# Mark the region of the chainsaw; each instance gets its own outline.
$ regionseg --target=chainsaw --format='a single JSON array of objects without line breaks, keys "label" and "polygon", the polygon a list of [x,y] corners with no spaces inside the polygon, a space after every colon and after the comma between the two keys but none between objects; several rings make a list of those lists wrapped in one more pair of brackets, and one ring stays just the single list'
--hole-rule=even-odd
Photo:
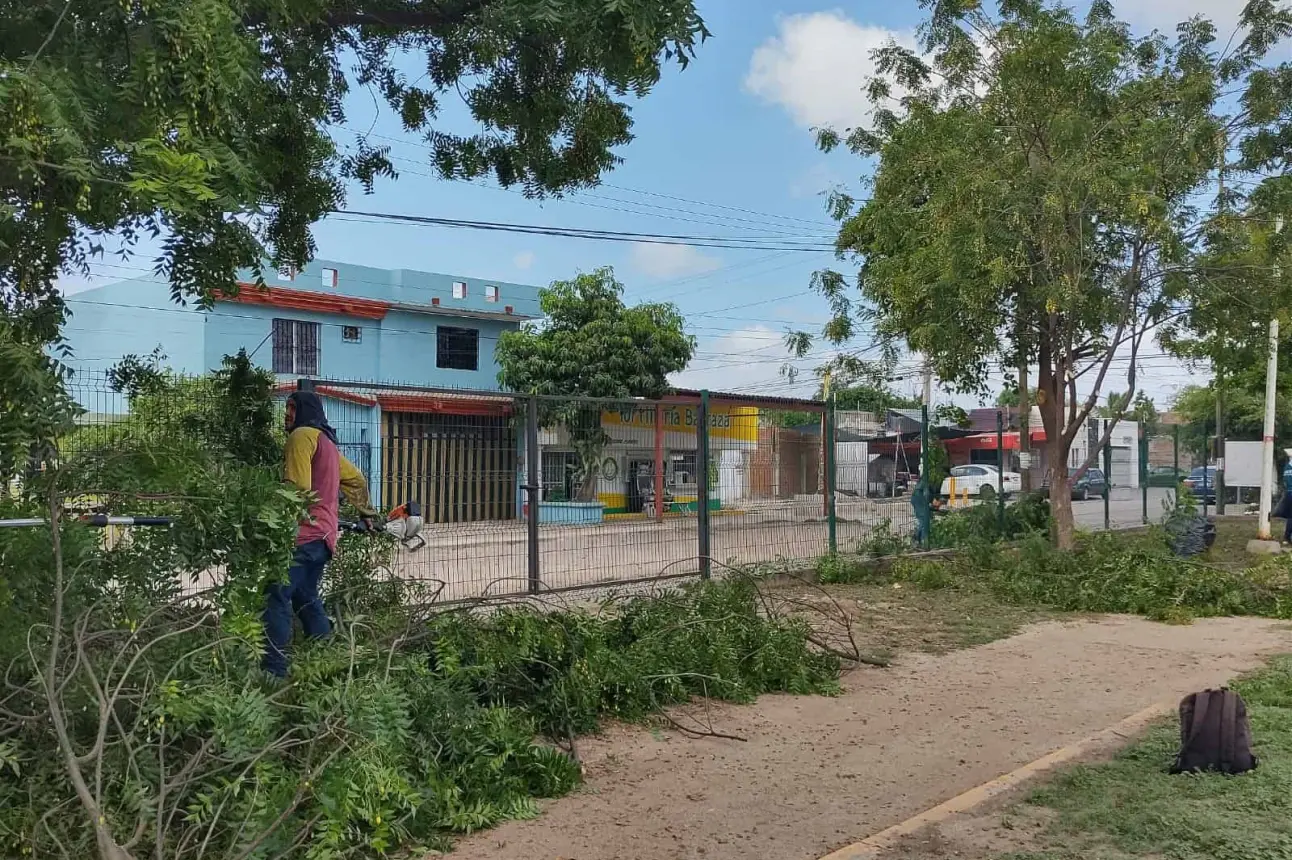
[{"label": "chainsaw", "polygon": [[342,531],[363,534],[381,533],[394,537],[410,552],[415,552],[425,546],[425,540],[421,535],[423,520],[419,504],[413,500],[397,507],[388,513],[383,524],[376,527],[369,526],[366,521],[340,521],[339,526]]}]

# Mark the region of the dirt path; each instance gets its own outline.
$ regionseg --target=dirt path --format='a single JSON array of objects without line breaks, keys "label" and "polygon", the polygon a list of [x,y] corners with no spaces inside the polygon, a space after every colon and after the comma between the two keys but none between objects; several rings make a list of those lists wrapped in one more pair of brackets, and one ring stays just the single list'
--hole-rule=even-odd
[{"label": "dirt path", "polygon": [[1292,644],[1286,625],[1254,619],[1215,619],[1188,626],[1165,626],[1137,619],[1108,618],[1089,621],[1039,624],[1012,638],[944,656],[908,656],[891,668],[862,670],[845,678],[846,694],[836,699],[770,696],[749,707],[716,707],[712,714],[716,729],[748,738],[748,742],[687,738],[626,727],[580,744],[589,783],[579,794],[551,803],[537,821],[510,823],[463,841],[453,855],[458,860],[623,860],[723,860],[754,857],[809,860],[884,828],[1155,703],[1222,682]]}]

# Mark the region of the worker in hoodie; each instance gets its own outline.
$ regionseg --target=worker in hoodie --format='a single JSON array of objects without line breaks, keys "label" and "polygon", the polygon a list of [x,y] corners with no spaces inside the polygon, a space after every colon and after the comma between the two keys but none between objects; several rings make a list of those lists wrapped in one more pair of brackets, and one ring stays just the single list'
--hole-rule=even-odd
[{"label": "worker in hoodie", "polygon": [[296,391],[290,395],[286,407],[285,479],[310,497],[308,517],[299,523],[293,560],[286,581],[268,585],[263,617],[266,639],[263,667],[268,673],[281,678],[287,674],[293,614],[299,618],[306,637],[323,638],[330,634],[331,626],[320,597],[320,586],[327,563],[332,559],[339,534],[339,503],[342,495],[358,509],[369,527],[374,513],[370,505],[366,481],[361,472],[338,451],[336,431],[328,424],[321,399],[312,391]]}]

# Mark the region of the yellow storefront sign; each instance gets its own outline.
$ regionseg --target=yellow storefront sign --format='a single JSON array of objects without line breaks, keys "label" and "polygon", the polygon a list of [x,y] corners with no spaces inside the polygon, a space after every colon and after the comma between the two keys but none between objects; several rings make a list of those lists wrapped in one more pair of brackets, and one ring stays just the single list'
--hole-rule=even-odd
[{"label": "yellow storefront sign", "polygon": [[[711,406],[709,412],[710,437],[757,443],[759,422],[757,407],[733,406]],[[645,430],[654,430],[656,418],[654,406],[626,406],[617,410],[607,410],[602,412],[602,427],[624,427]],[[662,406],[662,429],[666,432],[683,432],[694,433],[698,424],[698,407],[688,405]]]}]

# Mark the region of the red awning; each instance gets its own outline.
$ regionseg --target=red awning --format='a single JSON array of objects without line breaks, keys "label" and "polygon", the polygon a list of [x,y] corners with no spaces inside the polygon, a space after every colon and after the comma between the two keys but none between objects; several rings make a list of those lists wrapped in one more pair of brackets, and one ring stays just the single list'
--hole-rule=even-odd
[{"label": "red awning", "polygon": [[[997,433],[984,433],[955,439],[948,439],[943,443],[948,453],[960,453],[976,450],[995,450],[997,446]],[[1016,431],[1004,433],[1001,441],[1006,450],[1019,450],[1020,444],[1020,434]],[[1047,441],[1044,429],[1030,431],[1029,435],[1033,445]]]}]

